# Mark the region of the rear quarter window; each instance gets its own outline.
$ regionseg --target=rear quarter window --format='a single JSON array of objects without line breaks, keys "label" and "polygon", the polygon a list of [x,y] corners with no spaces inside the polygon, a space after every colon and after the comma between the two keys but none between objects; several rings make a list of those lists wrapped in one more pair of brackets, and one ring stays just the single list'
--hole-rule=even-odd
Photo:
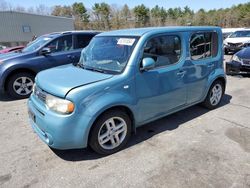
[{"label": "rear quarter window", "polygon": [[94,34],[77,34],[76,37],[76,49],[83,48],[84,48],[88,45],[90,41],[94,36]]},{"label": "rear quarter window", "polygon": [[191,59],[194,60],[199,60],[209,58],[216,57],[218,52],[218,34],[215,32],[201,32],[192,34],[190,40],[190,51]]}]

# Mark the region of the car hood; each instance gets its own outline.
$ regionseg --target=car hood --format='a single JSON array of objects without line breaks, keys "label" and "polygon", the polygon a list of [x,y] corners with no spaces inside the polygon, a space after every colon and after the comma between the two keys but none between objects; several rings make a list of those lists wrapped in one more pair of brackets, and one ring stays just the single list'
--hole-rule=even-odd
[{"label": "car hood", "polygon": [[250,59],[250,47],[246,47],[248,48],[244,48],[235,54],[240,58],[243,59]]},{"label": "car hood", "polygon": [[97,82],[111,78],[114,75],[96,72],[88,70],[71,65],[64,65],[66,66],[62,66],[46,70],[39,73],[36,78],[36,84],[43,90],[53,95],[58,96],[64,98],[70,90],[71,90],[78,87]]},{"label": "car hood", "polygon": [[226,37],[225,42],[230,43],[243,43],[250,42],[250,37],[238,37],[234,38],[227,38]]},{"label": "car hood", "polygon": [[3,62],[10,60],[13,60],[17,58],[21,58],[19,57],[24,58],[25,58],[25,57],[30,55],[32,53],[24,53],[20,52],[22,53],[18,52],[9,52],[11,53],[0,54],[0,61],[4,61]]}]

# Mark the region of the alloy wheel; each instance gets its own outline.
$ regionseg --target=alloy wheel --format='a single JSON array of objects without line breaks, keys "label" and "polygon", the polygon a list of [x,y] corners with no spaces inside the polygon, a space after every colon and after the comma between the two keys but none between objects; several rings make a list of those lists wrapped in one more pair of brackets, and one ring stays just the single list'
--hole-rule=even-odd
[{"label": "alloy wheel", "polygon": [[210,97],[210,101],[211,105],[216,106],[220,101],[222,96],[223,90],[221,85],[220,84],[216,84],[216,86],[215,84],[211,91]]},{"label": "alloy wheel", "polygon": [[103,149],[111,150],[119,146],[124,140],[127,134],[127,125],[125,121],[125,120],[120,117],[114,117],[110,118],[103,123],[99,131],[98,136],[98,141],[100,145]]},{"label": "alloy wheel", "polygon": [[34,84],[34,83],[31,78],[27,77],[20,77],[16,79],[13,84],[13,88],[15,92],[19,95],[25,96],[30,94],[32,92],[32,88]]}]

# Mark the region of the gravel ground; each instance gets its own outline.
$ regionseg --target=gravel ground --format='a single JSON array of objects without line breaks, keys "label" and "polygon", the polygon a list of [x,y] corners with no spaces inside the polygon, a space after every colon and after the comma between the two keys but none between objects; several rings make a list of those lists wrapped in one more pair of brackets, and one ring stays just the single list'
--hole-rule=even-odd
[{"label": "gravel ground", "polygon": [[61,151],[53,151],[44,144],[32,130],[28,122],[27,109],[26,104],[27,100],[11,101],[6,96],[0,95],[0,187],[117,187],[198,187],[241,187],[250,188],[250,88],[250,77],[233,77],[229,76],[226,93],[219,109],[209,111],[199,106],[192,107],[146,125],[137,130],[137,134],[132,137],[127,148],[115,154],[104,157],[97,155],[89,149]]}]

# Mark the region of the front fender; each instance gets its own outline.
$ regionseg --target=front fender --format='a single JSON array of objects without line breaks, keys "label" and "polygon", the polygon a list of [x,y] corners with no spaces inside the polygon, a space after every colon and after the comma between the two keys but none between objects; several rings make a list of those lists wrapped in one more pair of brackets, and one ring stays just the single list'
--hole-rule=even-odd
[{"label": "front fender", "polygon": [[128,108],[134,113],[135,111],[134,106],[135,102],[133,98],[129,94],[123,93],[106,93],[92,103],[88,106],[88,107],[85,112],[86,115],[91,115],[95,114],[95,117],[97,117],[102,113],[108,109],[117,106],[123,106]]},{"label": "front fender", "polygon": [[[100,97],[94,97],[96,98],[86,104],[80,106],[84,109],[81,113],[82,115],[78,114],[81,116],[79,121],[83,123],[85,127],[84,128],[83,139],[83,143],[87,146],[89,135],[91,128],[97,118],[104,112],[112,107],[121,106],[128,108],[133,114],[135,113],[134,100],[129,94],[123,93],[114,93],[108,92],[106,93]],[[87,123],[86,121],[86,117],[90,118]]]},{"label": "front fender", "polygon": [[4,63],[6,64],[1,65],[0,70],[0,86],[3,90],[4,88],[4,87],[6,80],[7,79],[9,75],[18,70],[27,70],[33,73],[36,73],[36,70],[32,69],[34,68],[28,65],[19,63],[20,64],[13,62],[15,63],[11,62],[7,62],[9,63]]}]

